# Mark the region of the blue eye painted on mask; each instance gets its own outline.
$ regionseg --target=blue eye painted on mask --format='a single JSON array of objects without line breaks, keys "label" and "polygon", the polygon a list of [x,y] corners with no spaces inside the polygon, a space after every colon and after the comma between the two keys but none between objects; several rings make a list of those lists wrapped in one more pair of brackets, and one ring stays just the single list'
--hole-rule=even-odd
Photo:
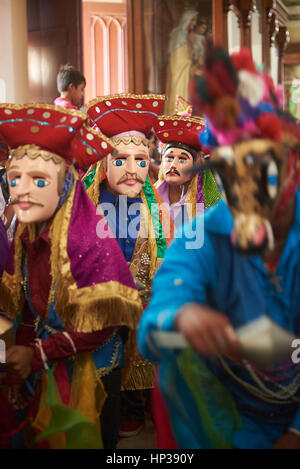
[{"label": "blue eye painted on mask", "polygon": [[20,177],[16,177],[14,178],[10,181],[10,185],[11,187],[15,187],[19,184],[20,180]]},{"label": "blue eye painted on mask", "polygon": [[44,179],[38,178],[34,178],[33,181],[36,186],[40,188],[44,188],[46,186],[50,184],[50,182]]},{"label": "blue eye painted on mask", "polygon": [[137,160],[136,162],[138,163],[136,164],[143,168],[147,167],[148,163],[146,161],[142,160]]},{"label": "blue eye painted on mask", "polygon": [[122,159],[117,159],[113,161],[112,164],[118,167],[120,167],[125,164],[125,158],[124,160]]}]

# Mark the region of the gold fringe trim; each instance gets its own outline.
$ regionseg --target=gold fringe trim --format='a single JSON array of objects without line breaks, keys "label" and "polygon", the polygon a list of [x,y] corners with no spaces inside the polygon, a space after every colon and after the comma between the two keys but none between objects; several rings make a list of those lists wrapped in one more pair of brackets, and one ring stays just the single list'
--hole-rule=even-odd
[{"label": "gold fringe trim", "polygon": [[136,330],[129,330],[128,336],[127,340],[124,345],[124,349],[122,359],[123,357],[124,366],[122,369],[122,373],[121,388],[122,388],[129,378],[130,372],[131,367],[132,357],[134,357],[137,352],[137,335]]},{"label": "gold fringe trim", "polygon": [[153,364],[147,361],[139,359],[133,362],[129,365],[129,375],[127,380],[122,387],[122,390],[138,390],[149,389],[153,388],[155,380],[155,376],[156,368]]},{"label": "gold fringe trim", "polygon": [[[146,232],[148,236],[148,251],[150,258],[150,278],[154,278],[153,277],[158,267],[157,262],[157,247],[154,230],[152,219],[146,198],[142,190],[141,195],[142,201],[143,203],[141,207],[141,219],[140,228],[138,236],[143,236],[143,232]],[[94,180],[91,185],[87,190],[88,195],[91,200],[96,207],[99,203],[100,185],[106,176],[102,161],[96,164],[97,166]],[[148,223],[146,228],[145,223]]]},{"label": "gold fringe trim", "polygon": [[158,100],[165,101],[166,98],[165,95],[157,94],[129,94],[123,93],[125,94],[115,94],[98,97],[92,100],[88,103],[87,102],[86,109],[88,110],[93,106],[101,102],[105,101],[109,101],[117,98],[124,99],[128,98],[140,100],[147,100],[154,99]]},{"label": "gold fringe trim", "polygon": [[0,306],[11,319],[13,319],[19,314],[20,314],[24,305],[24,296],[22,286],[23,277],[22,272],[22,265],[23,249],[20,237],[27,225],[23,224],[19,224],[14,237],[14,274],[10,275],[5,270],[3,273],[0,289]]},{"label": "gold fringe trim", "polygon": [[[0,104],[0,109],[2,108],[12,110],[38,109],[43,109],[54,110],[59,112],[62,114],[68,114],[83,119],[84,121],[87,119],[87,115],[81,111],[72,109],[65,108],[51,104],[39,104],[35,103],[20,105],[11,104],[7,104],[3,103],[4,104]],[[11,117],[8,113],[7,118]],[[28,116],[28,118],[29,118],[33,116]]]},{"label": "gold fringe trim", "polygon": [[186,199],[186,203],[188,211],[189,219],[190,220],[194,218],[197,214],[197,205],[196,207],[197,202],[198,182],[198,174],[193,177],[193,178],[190,183],[188,188],[189,192]]},{"label": "gold fringe trim", "polygon": [[134,143],[135,145],[139,145],[143,144],[146,147],[150,146],[149,145],[149,141],[147,138],[132,136],[125,136],[121,137],[111,137],[111,138],[113,142],[116,146],[121,144],[122,143],[125,145],[129,145],[130,143]]},{"label": "gold fringe trim", "polygon": [[157,190],[158,188],[164,180],[164,176],[162,166],[162,162],[160,165],[158,177],[158,181],[154,184],[154,186]]},{"label": "gold fringe trim", "polygon": [[2,279],[2,283],[0,285],[0,309],[4,311],[8,318],[15,319],[22,309],[25,302],[20,301],[17,305],[16,303],[16,298],[14,294],[15,287],[13,286],[11,287],[7,286],[13,282],[13,277],[8,274],[4,271]]},{"label": "gold fringe trim", "polygon": [[[152,280],[157,269],[157,247],[154,228],[152,219],[150,211],[144,192],[141,192],[142,203],[143,202],[141,209],[141,221],[145,220],[148,225],[147,227],[148,239],[148,252],[150,259],[150,267],[149,276]],[[142,222],[141,224],[140,226],[142,226]]]},{"label": "gold fringe trim", "polygon": [[[159,116],[158,121],[181,121],[193,123],[201,125],[205,125],[205,119],[199,116],[200,117],[195,117],[183,116],[175,114],[175,115],[170,116],[168,115],[161,115]],[[164,130],[163,128],[160,130]]]},{"label": "gold fringe trim", "polygon": [[[142,307],[138,292],[134,289],[113,281],[78,289],[71,272],[71,264],[67,250],[68,230],[73,204],[76,186],[75,184],[65,204],[57,214],[51,227],[49,235],[51,242],[51,256],[50,260],[51,268],[51,277],[56,280],[55,297],[55,302],[58,313],[65,327],[72,325],[80,332],[90,332],[100,330],[107,327],[124,325],[131,328],[135,328],[141,313]],[[58,270],[61,272],[57,275]]]},{"label": "gold fringe trim", "polygon": [[56,290],[55,301],[57,309],[65,327],[74,326],[78,332],[90,332],[100,330],[108,327],[121,326],[126,326],[132,329],[135,329],[139,321],[143,309],[139,295],[137,290],[123,285],[118,282],[108,282],[91,286],[73,291],[63,280],[59,279],[56,285]]}]

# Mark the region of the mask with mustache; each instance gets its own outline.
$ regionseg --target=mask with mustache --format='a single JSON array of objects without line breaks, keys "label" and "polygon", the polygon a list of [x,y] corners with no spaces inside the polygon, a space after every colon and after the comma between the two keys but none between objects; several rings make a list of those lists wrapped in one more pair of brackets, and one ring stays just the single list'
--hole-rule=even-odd
[{"label": "mask with mustache", "polygon": [[[24,223],[40,223],[49,220],[54,214],[58,204],[60,196],[58,193],[58,171],[59,165],[52,160],[44,160],[42,157],[32,158],[26,154],[21,159],[12,158],[7,172],[8,176],[10,194],[13,208],[19,222]],[[37,178],[46,183],[38,184]]]},{"label": "mask with mustache", "polygon": [[13,199],[12,198],[11,204],[14,205],[24,202],[22,203],[30,203],[41,206],[42,208],[44,205],[44,204],[40,202],[40,201],[29,195],[30,196],[17,197]]},{"label": "mask with mustache", "polygon": [[179,176],[180,176],[180,172],[176,169],[170,168],[172,169],[170,169],[165,172],[165,175],[169,175],[167,174],[173,173]]},{"label": "mask with mustache", "polygon": [[117,183],[117,184],[121,184],[129,179],[134,179],[138,182],[142,184],[144,184],[145,181],[140,177],[136,174],[132,174],[132,175],[128,173],[125,173],[120,179]]},{"label": "mask with mustache", "polygon": [[180,186],[189,182],[193,177],[193,175],[187,173],[186,171],[192,168],[194,163],[193,154],[185,148],[178,147],[169,145],[163,156],[162,162],[162,166],[163,176],[165,180],[168,184],[176,186]]},{"label": "mask with mustache", "polygon": [[[149,168],[149,164],[148,149],[142,142],[138,144],[131,142],[128,145],[121,142],[117,144],[117,150],[121,156],[122,164],[116,164],[118,157],[117,158],[111,155],[107,155],[106,174],[106,187],[111,193],[125,195],[133,199],[139,195],[145,183]],[[144,160],[147,164],[143,164]]]}]

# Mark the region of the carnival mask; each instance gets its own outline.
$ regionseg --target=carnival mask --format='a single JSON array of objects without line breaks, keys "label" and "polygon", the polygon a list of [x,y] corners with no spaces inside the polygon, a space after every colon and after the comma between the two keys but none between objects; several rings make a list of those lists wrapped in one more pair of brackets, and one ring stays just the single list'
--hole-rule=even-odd
[{"label": "carnival mask", "polygon": [[173,185],[182,185],[191,180],[193,176],[188,172],[193,166],[193,157],[191,153],[184,149],[175,147],[169,147],[164,154],[162,160],[162,166],[164,178],[167,183]]},{"label": "carnival mask", "polygon": [[132,141],[130,143],[126,144],[122,142],[116,145],[118,152],[117,156],[108,155],[106,168],[107,182],[111,191],[115,194],[120,194],[125,195],[131,198],[137,197],[140,193],[147,177],[149,169],[149,150],[143,143],[137,144]]},{"label": "carnival mask", "polygon": [[241,251],[253,254],[259,254],[265,250],[273,250],[274,242],[271,223],[275,216],[278,205],[282,198],[287,169],[287,160],[286,151],[283,145],[269,140],[257,139],[239,143],[230,146],[220,146],[212,154],[209,162],[203,165],[203,169],[211,167],[220,178],[226,199],[234,220],[234,228],[231,235],[232,244]]},{"label": "carnival mask", "polygon": [[60,197],[58,190],[58,175],[61,165],[54,162],[52,158],[46,161],[40,156],[33,159],[26,154],[20,159],[13,157],[8,168],[8,178],[12,206],[20,223],[38,223],[48,220],[54,213],[57,207]]}]

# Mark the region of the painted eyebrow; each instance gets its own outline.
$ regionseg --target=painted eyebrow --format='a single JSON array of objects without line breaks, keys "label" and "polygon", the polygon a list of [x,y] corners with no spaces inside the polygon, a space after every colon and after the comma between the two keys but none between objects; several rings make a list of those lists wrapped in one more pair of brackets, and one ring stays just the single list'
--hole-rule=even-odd
[{"label": "painted eyebrow", "polygon": [[[189,158],[190,160],[191,156],[189,154],[182,151],[178,157],[181,156],[185,156]],[[170,155],[174,157],[174,153],[173,150],[168,151],[166,154],[163,155],[166,157]]]},{"label": "painted eyebrow", "polygon": [[[113,157],[115,160],[118,159],[124,159],[129,157],[129,155],[125,154],[118,154],[117,156]],[[140,158],[147,158],[148,160],[148,154],[146,153],[142,153],[140,154],[134,155],[135,158],[139,157]]]},{"label": "painted eyebrow", "polygon": [[[38,167],[30,167],[28,173],[36,172],[44,175],[50,178],[51,178],[51,176],[46,170],[42,170]],[[9,173],[14,170],[20,171],[20,167],[15,165],[13,166],[12,166],[8,169],[8,173]]]}]

